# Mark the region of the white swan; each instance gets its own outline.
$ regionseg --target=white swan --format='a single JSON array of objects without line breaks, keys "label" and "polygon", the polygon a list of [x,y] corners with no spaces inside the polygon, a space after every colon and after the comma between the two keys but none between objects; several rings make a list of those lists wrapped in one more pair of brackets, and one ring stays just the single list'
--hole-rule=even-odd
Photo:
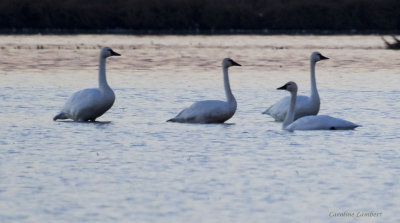
[{"label": "white swan", "polygon": [[113,91],[108,84],[106,80],[106,58],[112,56],[121,56],[108,47],[104,47],[100,52],[99,61],[99,71],[98,75],[99,83],[99,88],[87,89],[82,90],[74,93],[68,100],[59,114],[56,115],[53,119],[55,122],[58,119],[71,119],[75,121],[93,121],[102,115],[111,108],[115,100],[115,95]]},{"label": "white swan", "polygon": [[228,67],[233,66],[242,66],[229,58],[225,58],[222,62],[223,75],[224,79],[224,84],[227,101],[212,100],[200,101],[193,104],[189,107],[183,110],[174,118],[167,121],[170,122],[177,122],[200,123],[222,123],[226,121],[231,118],[234,114],[237,108],[237,104],[236,100],[231,91],[230,84],[229,85]]},{"label": "white swan", "polygon": [[[311,83],[311,97],[303,96],[297,96],[297,101],[295,110],[296,110],[295,120],[301,117],[310,115],[314,115],[318,114],[320,107],[320,100],[319,95],[317,90],[315,74],[315,65],[318,61],[322,60],[329,59],[318,52],[312,52],[310,59]],[[289,107],[290,101],[290,96],[283,98],[263,112],[263,114],[267,114],[273,117],[277,121],[282,121],[284,120]]]},{"label": "white swan", "polygon": [[295,120],[295,110],[297,95],[297,84],[294,82],[288,82],[283,86],[277,89],[280,90],[286,90],[291,93],[290,100],[290,105],[288,110],[287,115],[282,125],[283,129],[291,131],[296,130],[350,130],[354,129],[360,126],[353,123],[342,119],[336,118],[326,115],[317,115],[305,116]]}]

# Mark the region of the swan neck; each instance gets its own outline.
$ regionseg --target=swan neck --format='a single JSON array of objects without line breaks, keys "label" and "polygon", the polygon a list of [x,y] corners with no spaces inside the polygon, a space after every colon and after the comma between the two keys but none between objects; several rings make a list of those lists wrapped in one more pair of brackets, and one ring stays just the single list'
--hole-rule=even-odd
[{"label": "swan neck", "polygon": [[289,109],[287,113],[284,121],[283,124],[282,128],[284,129],[294,121],[295,113],[295,108],[297,96],[297,91],[293,92],[291,92],[291,97]]},{"label": "swan neck", "polygon": [[311,81],[311,98],[313,99],[317,99],[318,101],[319,97],[318,91],[317,89],[315,73],[315,68],[316,62],[312,60],[311,61],[310,65],[311,79],[310,77]]},{"label": "swan neck", "polygon": [[225,91],[228,103],[229,102],[235,101],[235,99],[232,93],[230,86],[228,71],[228,68],[224,66],[223,65],[223,69],[224,85]]},{"label": "swan neck", "polygon": [[99,59],[99,87],[100,89],[109,88],[109,86],[106,79],[106,58],[100,56]]}]

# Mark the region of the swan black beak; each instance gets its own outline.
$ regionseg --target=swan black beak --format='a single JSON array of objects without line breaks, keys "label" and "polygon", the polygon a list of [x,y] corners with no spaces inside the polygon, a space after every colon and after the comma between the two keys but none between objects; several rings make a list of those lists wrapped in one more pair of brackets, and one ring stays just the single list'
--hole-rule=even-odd
[{"label": "swan black beak", "polygon": [[232,61],[232,66],[242,66],[240,64],[235,62],[235,61],[232,60],[231,63]]},{"label": "swan black beak", "polygon": [[121,54],[117,53],[112,50],[111,51],[111,56],[121,56]]},{"label": "swan black beak", "polygon": [[322,55],[320,55],[320,59],[323,60],[329,59],[329,58]]},{"label": "swan black beak", "polygon": [[287,84],[286,84],[283,86],[276,89],[278,90],[286,90],[287,88]]}]

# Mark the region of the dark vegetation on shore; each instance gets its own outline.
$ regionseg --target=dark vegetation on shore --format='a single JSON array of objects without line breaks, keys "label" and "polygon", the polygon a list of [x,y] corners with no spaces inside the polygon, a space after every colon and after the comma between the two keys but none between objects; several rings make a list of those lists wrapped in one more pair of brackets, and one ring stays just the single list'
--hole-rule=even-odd
[{"label": "dark vegetation on shore", "polygon": [[304,30],[329,30],[336,32],[355,30],[359,32],[371,30],[384,33],[400,30],[400,0],[394,0],[61,0],[0,0],[0,30],[18,32],[25,30],[31,30],[44,31],[49,30],[80,30],[86,32],[96,32],[96,30],[130,30],[134,32],[144,30],[180,32],[182,31],[195,33],[210,32],[221,30],[239,30],[239,32],[245,32],[253,30]]}]

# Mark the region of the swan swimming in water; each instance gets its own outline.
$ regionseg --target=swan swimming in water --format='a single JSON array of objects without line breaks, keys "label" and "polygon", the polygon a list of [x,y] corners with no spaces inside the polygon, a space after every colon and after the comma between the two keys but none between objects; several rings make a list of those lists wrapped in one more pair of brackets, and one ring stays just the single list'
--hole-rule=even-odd
[{"label": "swan swimming in water", "polygon": [[282,125],[282,129],[291,131],[296,130],[350,130],[354,129],[360,126],[353,123],[342,119],[336,118],[326,115],[315,115],[305,116],[300,118],[296,120],[294,119],[295,115],[295,110],[297,95],[297,84],[294,82],[288,82],[283,86],[277,89],[280,90],[286,90],[291,93],[290,100],[290,105],[288,110],[287,115]]},{"label": "swan swimming in water", "polygon": [[227,101],[212,100],[200,101],[193,104],[189,107],[183,110],[174,118],[168,120],[168,122],[195,123],[223,123],[229,119],[233,116],[235,112],[237,107],[237,103],[235,98],[232,93],[229,82],[228,69],[231,66],[242,66],[229,58],[225,58],[222,62],[223,75],[224,79],[224,85]]},{"label": "swan swimming in water", "polygon": [[[315,74],[315,66],[318,61],[329,59],[318,52],[312,52],[310,59],[311,83],[311,96],[309,97],[301,95],[297,96],[297,101],[295,110],[296,110],[295,120],[301,117],[311,115],[317,115],[319,111],[320,107],[320,100],[319,95],[317,90]],[[274,118],[276,122],[277,121],[282,121],[284,120],[289,107],[290,101],[290,96],[287,96],[268,108],[263,114],[267,114]]]},{"label": "swan swimming in water", "polygon": [[71,119],[75,121],[85,122],[88,121],[94,121],[112,107],[115,100],[115,95],[113,91],[108,84],[106,78],[106,58],[112,56],[121,56],[108,47],[104,47],[100,52],[99,61],[99,71],[98,75],[99,83],[99,88],[85,89],[74,93],[68,100],[59,114],[56,115],[53,119],[55,122],[58,119]]}]

